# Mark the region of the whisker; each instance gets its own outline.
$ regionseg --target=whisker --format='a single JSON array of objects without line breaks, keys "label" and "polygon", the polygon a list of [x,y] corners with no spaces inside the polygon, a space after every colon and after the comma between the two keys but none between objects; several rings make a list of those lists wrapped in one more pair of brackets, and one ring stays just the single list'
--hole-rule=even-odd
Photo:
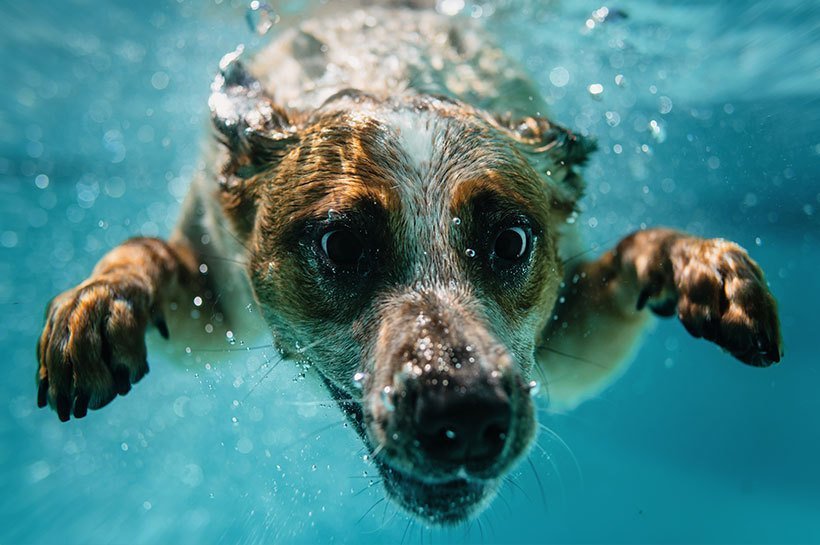
[{"label": "whisker", "polygon": [[201,253],[201,251],[198,255],[207,259],[223,261],[233,263],[244,267],[248,267],[248,263],[243,261],[233,259],[226,257],[213,254]]},{"label": "whisker", "polygon": [[532,443],[539,448],[544,456],[546,457],[548,462],[553,470],[558,480],[559,486],[561,490],[561,497],[564,502],[568,501],[567,500],[567,496],[566,487],[562,476],[557,465],[550,455],[547,452],[545,448],[537,442]]},{"label": "whisker", "polygon": [[191,348],[191,352],[223,353],[233,352],[254,351],[256,350],[271,349],[277,350],[272,344],[264,344],[266,345],[261,345],[244,347],[219,349],[211,349],[205,348],[195,349]]},{"label": "whisker", "polygon": [[496,532],[495,527],[493,523],[492,518],[490,518],[489,513],[492,511],[485,511],[487,514],[485,519],[489,527],[490,536],[491,540],[496,534]]},{"label": "whisker", "polygon": [[400,545],[403,545],[405,541],[406,537],[411,526],[414,522],[414,520],[412,517],[408,516],[408,522],[404,531],[402,535],[402,539],[401,540]]},{"label": "whisker", "polygon": [[292,442],[283,448],[282,451],[283,452],[301,443],[310,437],[315,435],[320,434],[331,429],[335,427],[340,426],[346,422],[346,418],[327,425],[323,426],[316,430],[302,436],[298,439]]},{"label": "whisker", "polygon": [[616,240],[620,240],[624,235],[620,234],[608,238],[600,244],[594,243],[587,249],[569,257],[562,261],[564,266],[575,260],[599,249],[602,247],[607,246],[612,242]]},{"label": "whisker", "polygon": [[548,505],[545,492],[543,486],[542,482],[535,466],[530,456],[527,456],[527,461],[529,465],[532,470],[537,483],[539,488],[539,492],[545,509],[548,510]]},{"label": "whisker", "polygon": [[360,517],[356,523],[358,525],[374,508],[386,500],[386,497],[383,497],[377,501]]},{"label": "whisker", "polygon": [[547,343],[543,343],[535,346],[536,350],[543,350],[566,358],[585,363],[604,369],[609,369],[609,366],[578,356],[573,355],[550,347]]},{"label": "whisker", "polygon": [[531,503],[532,499],[523,487],[520,486],[517,481],[515,481],[510,475],[503,480],[513,486],[523,494],[527,501]]},{"label": "whisker", "polygon": [[353,497],[356,497],[360,495],[366,491],[373,488],[373,487],[382,482],[382,480],[378,480],[368,484],[366,487],[353,494],[352,498]]},{"label": "whisker", "polygon": [[[583,472],[575,454],[569,445],[553,430],[541,422],[538,422],[539,428],[545,432],[562,446],[570,456],[572,460],[579,478],[582,489],[584,484]],[[546,455],[546,452],[539,443],[535,442],[544,452]]]},{"label": "whisker", "polygon": [[250,396],[284,360],[280,359],[274,363],[264,374],[249,390],[243,398],[241,403],[244,403]]},{"label": "whisker", "polygon": [[303,353],[308,350],[326,341],[326,339],[322,338],[320,338],[315,341],[303,347],[297,348],[297,353]]},{"label": "whisker", "polygon": [[513,514],[511,506],[509,502],[505,496],[503,495],[501,490],[500,489],[497,495],[498,497],[504,504],[505,505],[509,515],[512,516]]},{"label": "whisker", "polygon": [[220,221],[216,221],[216,224],[224,230],[227,234],[250,254],[254,252],[242,241],[226,226]]},{"label": "whisker", "polygon": [[332,399],[313,401],[304,401],[282,402],[280,403],[284,405],[295,406],[332,406],[336,404],[361,404],[362,400],[352,399]]},{"label": "whisker", "polygon": [[383,450],[385,447],[385,443],[381,443],[370,453],[371,459],[375,459]]}]

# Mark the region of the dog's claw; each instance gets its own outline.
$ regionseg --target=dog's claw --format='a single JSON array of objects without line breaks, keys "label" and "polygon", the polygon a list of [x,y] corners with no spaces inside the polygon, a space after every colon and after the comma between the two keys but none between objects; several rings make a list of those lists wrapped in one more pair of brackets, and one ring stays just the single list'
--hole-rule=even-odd
[{"label": "dog's claw", "polygon": [[37,400],[37,404],[39,408],[43,408],[47,405],[48,399],[48,379],[44,378],[39,381],[38,390]]},{"label": "dog's claw", "polygon": [[117,365],[112,368],[112,375],[114,382],[114,387],[117,394],[124,396],[131,390],[130,373],[128,369],[122,366]]},{"label": "dog's claw", "polygon": [[638,298],[636,306],[636,310],[640,311],[644,309],[651,296],[650,286],[645,286],[641,291]]},{"label": "dog's claw", "polygon": [[76,396],[74,404],[74,418],[82,418],[86,416],[89,402],[89,395],[82,391],[79,391]]},{"label": "dog's claw", "polygon": [[56,398],[56,407],[59,419],[63,422],[69,421],[72,406],[72,402],[70,397],[65,393],[59,393]]},{"label": "dog's claw", "polygon": [[164,318],[159,316],[154,319],[154,323],[158,331],[163,338],[167,340],[169,339],[169,332],[167,324]]}]

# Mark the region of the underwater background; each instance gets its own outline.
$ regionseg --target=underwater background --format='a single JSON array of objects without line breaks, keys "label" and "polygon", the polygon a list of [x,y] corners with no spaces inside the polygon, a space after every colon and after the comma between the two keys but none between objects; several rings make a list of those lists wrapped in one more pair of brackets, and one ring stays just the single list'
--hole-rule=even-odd
[{"label": "underwater background", "polygon": [[[631,229],[664,224],[737,241],[761,264],[780,305],[785,347],[783,363],[763,370],[744,366],[708,343],[691,339],[675,319],[656,323],[627,373],[598,397],[568,414],[550,414],[546,397],[540,403],[540,419],[548,428],[489,509],[475,521],[450,529],[429,528],[409,519],[387,500],[358,438],[321,388],[313,387],[310,367],[279,359],[261,331],[238,331],[222,352],[206,352],[193,346],[183,354],[168,354],[156,332],[148,334],[151,373],[128,395],[81,420],[60,423],[53,411],[36,409],[34,349],[48,299],[83,280],[102,254],[131,235],[166,236],[172,229],[207,130],[207,95],[220,57],[241,43],[252,49],[305,12],[304,2],[271,3],[280,21],[262,37],[248,27],[246,1],[24,2],[1,1],[0,12],[0,345],[3,375],[0,386],[0,543],[283,543],[820,542],[820,364],[815,343],[820,340],[820,4],[812,1],[745,2],[601,1],[439,1],[441,11],[483,19],[510,53],[530,70],[550,104],[552,117],[576,131],[597,137],[600,148],[586,168],[588,188],[579,221],[590,250],[610,246]],[[251,14],[252,24],[265,27],[265,10]]]}]

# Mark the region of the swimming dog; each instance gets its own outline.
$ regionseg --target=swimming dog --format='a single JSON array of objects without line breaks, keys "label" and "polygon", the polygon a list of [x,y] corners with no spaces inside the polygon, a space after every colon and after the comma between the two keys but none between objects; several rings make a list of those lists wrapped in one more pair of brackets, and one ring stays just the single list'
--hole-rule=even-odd
[{"label": "swimming dog", "polygon": [[386,491],[405,509],[432,524],[454,524],[478,513],[490,500],[503,477],[529,449],[536,429],[532,378],[543,372],[553,407],[568,409],[599,392],[623,370],[651,315],[676,316],[693,336],[712,341],[746,364],[763,367],[781,359],[781,340],[776,305],[758,265],[735,243],[659,228],[637,231],[595,260],[566,259],[569,223],[585,187],[580,169],[594,145],[544,116],[547,109],[531,79],[477,25],[428,10],[376,7],[308,20],[282,33],[251,57],[238,50],[222,58],[209,101],[213,130],[203,167],[194,178],[178,227],[168,241],[144,237],[128,240],[105,255],[85,281],[52,300],[38,347],[38,405],[54,407],[60,419],[80,418],[125,393],[148,372],[145,337],[148,327],[186,343],[207,335],[190,310],[199,308],[236,330],[248,319],[245,302],[254,302],[281,353],[309,361],[362,438],[382,474]]}]

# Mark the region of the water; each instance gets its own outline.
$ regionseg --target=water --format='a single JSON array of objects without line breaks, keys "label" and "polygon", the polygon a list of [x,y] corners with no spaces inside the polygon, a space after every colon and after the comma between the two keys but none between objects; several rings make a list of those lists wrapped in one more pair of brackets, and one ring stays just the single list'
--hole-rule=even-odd
[{"label": "water", "polygon": [[[375,469],[337,410],[312,383],[311,371],[260,347],[259,332],[235,331],[223,354],[191,349],[171,358],[156,333],[149,337],[152,373],[127,396],[79,421],[61,425],[54,414],[35,408],[34,346],[48,298],[81,280],[105,250],[131,235],[166,235],[174,223],[205,130],[208,87],[220,57],[241,42],[251,49],[262,39],[248,29],[244,2],[177,2],[105,3],[76,0],[33,4],[3,2],[0,102],[0,339],[7,373],[0,385],[0,543],[224,543],[567,542],[572,541],[755,542],[820,542],[820,426],[820,377],[814,340],[818,306],[820,176],[820,11],[812,2],[623,2],[603,18],[599,2],[444,2],[441,8],[488,20],[509,50],[535,74],[556,119],[599,140],[600,149],[587,168],[589,189],[579,221],[589,244],[606,246],[636,226],[665,224],[738,241],[761,263],[780,304],[787,353],[782,365],[764,370],[745,368],[710,345],[690,339],[679,324],[664,321],[651,331],[632,368],[616,385],[568,415],[540,414],[554,434],[542,429],[539,444],[479,522],[448,530],[423,529],[384,501]],[[282,2],[270,20],[292,18],[300,6]]]}]

